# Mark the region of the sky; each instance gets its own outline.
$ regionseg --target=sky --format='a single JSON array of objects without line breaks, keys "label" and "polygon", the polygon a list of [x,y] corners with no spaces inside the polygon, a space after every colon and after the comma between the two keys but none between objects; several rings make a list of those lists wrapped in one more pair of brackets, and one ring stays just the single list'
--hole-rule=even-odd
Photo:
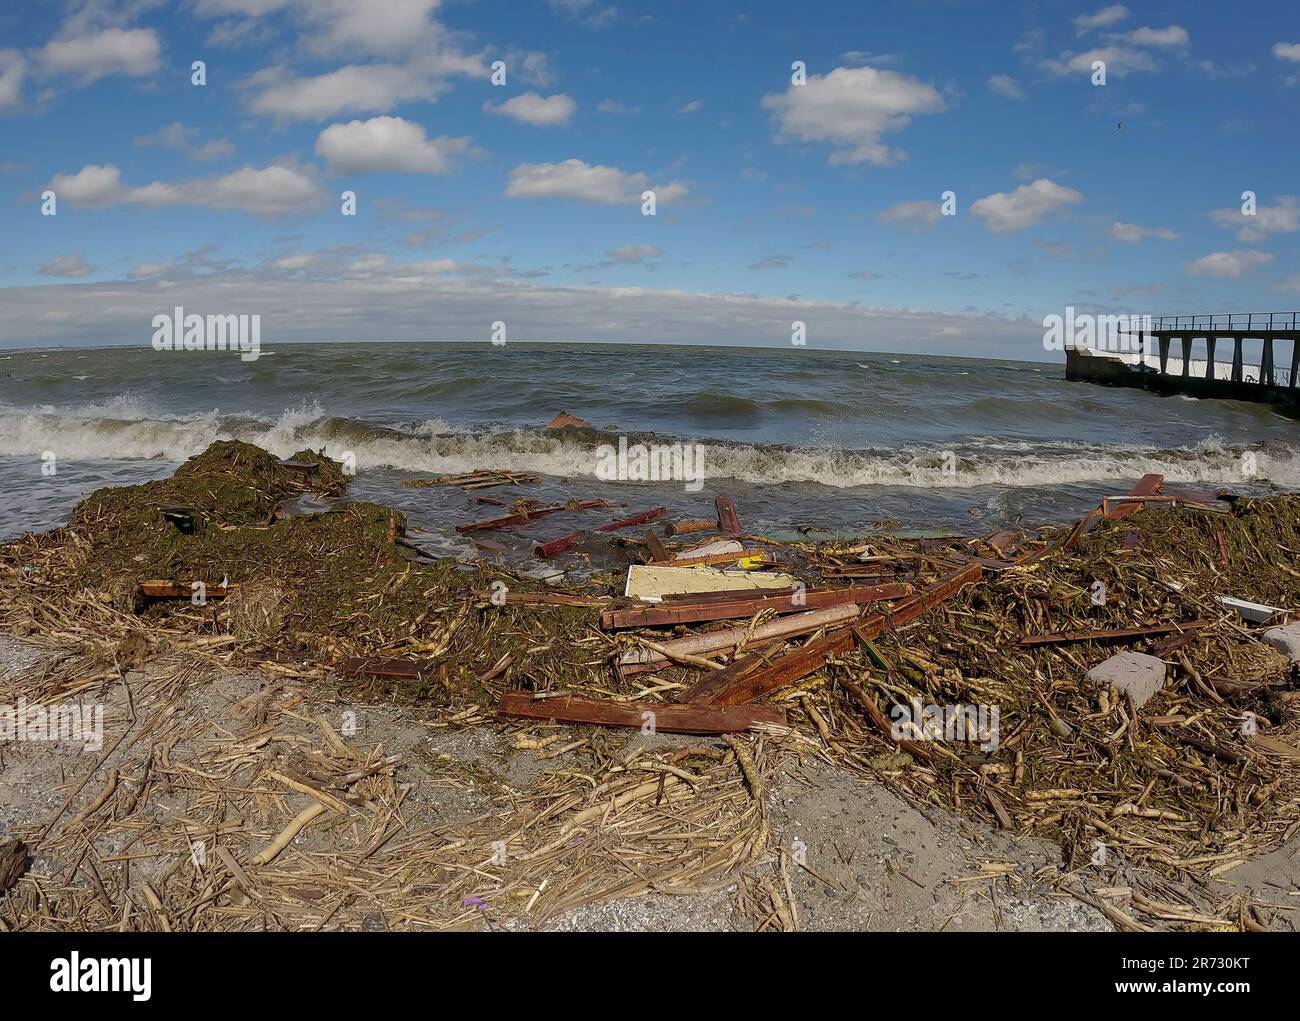
[{"label": "sky", "polygon": [[510,340],[788,345],[799,321],[809,347],[1043,359],[1043,317],[1078,312],[1176,314],[1300,309],[1300,131],[1300,13],[1293,0],[1250,0],[1235,4],[811,0],[807,3],[596,0],[10,0],[0,7],[0,347],[148,343],[154,315],[177,305],[202,314],[260,314],[263,341],[488,340],[497,322]]}]

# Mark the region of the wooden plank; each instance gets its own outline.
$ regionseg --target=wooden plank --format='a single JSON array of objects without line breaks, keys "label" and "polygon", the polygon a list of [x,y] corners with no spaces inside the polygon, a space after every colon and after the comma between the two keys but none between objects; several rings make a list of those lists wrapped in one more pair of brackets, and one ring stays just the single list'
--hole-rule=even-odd
[{"label": "wooden plank", "polygon": [[[1127,494],[1131,497],[1138,497],[1153,496],[1159,493],[1164,483],[1164,475],[1152,473],[1145,475]],[[1141,509],[1142,503],[1123,504],[1109,512],[1106,516],[1113,520],[1126,517]]]},{"label": "wooden plank", "polygon": [[750,617],[762,610],[771,609],[780,614],[820,609],[850,603],[862,605],[872,602],[903,598],[915,590],[904,582],[879,586],[864,586],[832,589],[806,590],[798,604],[793,600],[794,592],[783,592],[778,595],[760,595],[732,601],[707,601],[608,611],[602,614],[601,626],[607,630]]},{"label": "wooden plank", "polygon": [[644,537],[651,556],[651,562],[672,560],[672,556],[657,535],[651,529],[647,529],[644,533]]},{"label": "wooden plank", "polygon": [[707,676],[688,697],[700,692],[699,700],[710,704],[739,705],[750,702],[816,671],[832,657],[847,653],[856,641],[871,641],[888,631],[910,623],[982,576],[982,568],[976,563],[945,576],[915,595],[897,604],[891,612],[874,616],[861,624],[837,631],[815,640],[765,666],[756,668],[746,661]]},{"label": "wooden plank", "polygon": [[700,531],[716,529],[718,523],[714,520],[686,520],[669,523],[667,527],[668,534],[672,536],[694,533]]},{"label": "wooden plank", "polygon": [[498,707],[498,715],[641,729],[649,721],[658,732],[698,734],[711,734],[744,732],[758,725],[787,726],[786,714],[783,709],[768,707],[694,705],[651,703],[631,703],[589,699],[573,695],[539,699],[524,691],[511,691],[503,694]]},{"label": "wooden plank", "polygon": [[[597,597],[547,592],[522,592],[506,591],[505,602],[512,605],[559,605],[583,607],[605,607],[612,601],[607,597]],[[480,591],[475,593],[480,599],[491,600],[492,592]]]},{"label": "wooden plank", "polygon": [[[148,599],[191,599],[195,593],[191,583],[178,583],[170,580],[158,579],[142,580],[139,584],[140,591]],[[239,585],[223,585],[219,583],[204,583],[204,594],[206,598],[223,598],[237,590]]]},{"label": "wooden plank", "polygon": [[[667,507],[660,507],[641,512],[631,517],[607,524],[591,530],[598,533],[607,533],[649,522],[667,513]],[[548,542],[535,544],[535,551],[538,556],[547,558],[570,547],[576,543],[583,533],[574,532]]]},{"label": "wooden plank", "polygon": [[1164,635],[1172,633],[1200,630],[1211,622],[1199,620],[1185,623],[1124,629],[1092,630],[1080,630],[1025,637],[1017,643],[1017,647],[1027,647],[1056,644],[1065,644],[1088,641],[1106,641]]},{"label": "wooden plank", "polygon": [[[660,647],[678,654],[697,655],[731,649],[748,636],[750,644],[778,638],[787,638],[812,632],[824,626],[841,625],[857,617],[860,611],[857,604],[850,603],[779,618],[753,629],[747,624],[699,635],[694,635],[662,642]],[[670,658],[649,649],[641,648],[627,651],[620,658],[620,667],[642,667],[658,669],[670,662]]]},{"label": "wooden plank", "polygon": [[718,514],[718,523],[720,530],[727,534],[736,535],[741,534],[741,528],[733,501],[730,497],[719,495],[715,501]]},{"label": "wooden plank", "polygon": [[420,664],[409,660],[381,657],[354,657],[345,660],[336,668],[339,673],[347,677],[369,677],[404,680],[420,680],[424,677]]},{"label": "wooden plank", "polygon": [[768,562],[768,554],[766,550],[759,548],[750,548],[735,551],[674,559],[670,557],[650,561],[648,566],[660,566],[685,567],[702,565],[706,566],[729,563],[752,558],[764,562]]},{"label": "wooden plank", "polygon": [[560,505],[488,519],[455,525],[455,530],[462,533],[476,530],[497,529],[530,522],[543,517],[572,510],[585,510],[609,505],[607,500],[598,499],[579,502],[571,507],[567,505]]}]

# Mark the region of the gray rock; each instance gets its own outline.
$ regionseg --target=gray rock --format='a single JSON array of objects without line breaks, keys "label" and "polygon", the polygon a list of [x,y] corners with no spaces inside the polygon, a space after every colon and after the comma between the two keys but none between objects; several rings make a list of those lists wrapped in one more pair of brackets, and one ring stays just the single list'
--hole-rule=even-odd
[{"label": "gray rock", "polygon": [[1293,623],[1269,629],[1262,636],[1262,641],[1288,656],[1293,664],[1300,664],[1300,623]]},{"label": "gray rock", "polygon": [[1123,652],[1109,658],[1088,671],[1087,678],[1098,684],[1109,685],[1130,696],[1134,708],[1141,708],[1150,698],[1163,687],[1166,675],[1166,665],[1161,659],[1147,655],[1133,652]]}]

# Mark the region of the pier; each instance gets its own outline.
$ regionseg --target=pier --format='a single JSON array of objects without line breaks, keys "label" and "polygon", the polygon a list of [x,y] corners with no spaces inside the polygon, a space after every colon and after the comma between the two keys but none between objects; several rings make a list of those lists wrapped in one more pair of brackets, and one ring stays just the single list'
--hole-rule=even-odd
[{"label": "pier", "polygon": [[[1300,414],[1300,312],[1272,312],[1166,316],[1152,318],[1150,324],[1126,334],[1137,339],[1135,353],[1120,355],[1075,348],[1067,349],[1067,380],[1139,388],[1166,395],[1182,394],[1197,398],[1227,399],[1278,404],[1289,414]],[[1246,346],[1258,346],[1258,361],[1246,361]],[[1219,361],[1217,355],[1231,351],[1230,361]]]}]

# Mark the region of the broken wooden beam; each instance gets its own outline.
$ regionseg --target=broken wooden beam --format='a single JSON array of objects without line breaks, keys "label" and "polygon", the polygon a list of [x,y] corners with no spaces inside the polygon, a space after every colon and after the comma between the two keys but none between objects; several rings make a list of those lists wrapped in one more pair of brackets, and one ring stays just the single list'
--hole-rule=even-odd
[{"label": "broken wooden beam", "polygon": [[600,507],[609,506],[608,501],[601,499],[595,499],[572,504],[560,505],[507,515],[500,517],[455,525],[455,530],[461,533],[478,530],[503,528],[526,523],[540,518],[567,511],[587,510]]},{"label": "broken wooden beam", "polygon": [[713,520],[706,520],[695,519],[674,522],[667,524],[667,531],[670,536],[674,536],[693,533],[706,530],[712,530],[717,528],[717,522]]},{"label": "broken wooden beam", "polygon": [[364,677],[416,681],[422,680],[424,676],[422,664],[409,660],[381,657],[355,657],[344,660],[337,668],[338,673],[346,677],[358,678]]},{"label": "broken wooden beam", "polygon": [[[1152,473],[1145,475],[1129,492],[1128,497],[1133,498],[1151,497],[1159,494],[1164,482],[1164,475]],[[1103,516],[1113,520],[1122,518],[1130,515],[1141,509],[1142,502],[1125,503],[1113,510],[1103,506]]]},{"label": "broken wooden beam", "polygon": [[[200,592],[206,598],[224,598],[238,589],[238,585],[215,583],[208,583],[197,581],[190,583],[180,583],[164,579],[141,580],[139,587],[141,594],[150,599],[190,599]],[[194,585],[202,585],[203,589],[196,589]]]},{"label": "broken wooden beam", "polygon": [[750,559],[764,563],[769,562],[767,550],[759,548],[749,548],[740,550],[719,553],[677,558],[668,557],[650,561],[648,566],[669,566],[674,567],[707,566],[729,563]]},{"label": "broken wooden beam", "polygon": [[890,612],[874,616],[860,624],[827,634],[767,664],[762,664],[758,657],[740,662],[707,676],[686,695],[687,701],[726,705],[742,705],[796,681],[819,669],[831,658],[846,654],[857,641],[869,642],[886,632],[910,623],[981,577],[982,569],[977,563],[943,577],[920,592],[898,603]]},{"label": "broken wooden beam", "polygon": [[732,498],[725,496],[718,496],[715,501],[718,514],[718,528],[726,534],[735,535],[741,534],[741,528]]},{"label": "broken wooden beam", "polygon": [[758,595],[732,600],[710,600],[607,611],[602,614],[601,624],[606,630],[639,627],[656,626],[750,617],[763,610],[771,609],[780,615],[852,603],[863,604],[906,597],[915,590],[905,582],[878,586],[864,586],[830,589],[792,590],[778,594]]},{"label": "broken wooden beam", "polygon": [[1017,643],[1018,647],[1029,647],[1042,645],[1061,644],[1090,641],[1106,641],[1166,635],[1177,632],[1186,633],[1202,629],[1211,622],[1199,620],[1194,622],[1123,629],[1093,630],[1080,630],[1025,637]]},{"label": "broken wooden beam", "polygon": [[785,710],[771,707],[725,706],[614,702],[567,695],[539,699],[525,691],[512,691],[502,694],[498,708],[499,715],[569,723],[580,723],[641,729],[649,724],[656,732],[711,734],[744,732],[760,725],[785,727],[787,723]]},{"label": "broken wooden beam", "polygon": [[[730,650],[748,636],[749,644],[780,638],[788,638],[813,632],[824,626],[834,626],[854,619],[860,614],[860,607],[854,602],[779,618],[753,629],[747,624],[705,634],[664,641],[660,647],[675,654],[695,655]],[[670,664],[671,658],[647,648],[628,650],[619,659],[621,672],[627,675],[663,668]]]},{"label": "broken wooden beam", "polygon": [[[658,507],[621,520],[609,523],[591,530],[598,533],[607,533],[653,521],[667,512],[667,507]],[[583,534],[580,530],[548,542],[535,544],[535,552],[539,557],[548,558],[571,547],[580,539]]]}]

